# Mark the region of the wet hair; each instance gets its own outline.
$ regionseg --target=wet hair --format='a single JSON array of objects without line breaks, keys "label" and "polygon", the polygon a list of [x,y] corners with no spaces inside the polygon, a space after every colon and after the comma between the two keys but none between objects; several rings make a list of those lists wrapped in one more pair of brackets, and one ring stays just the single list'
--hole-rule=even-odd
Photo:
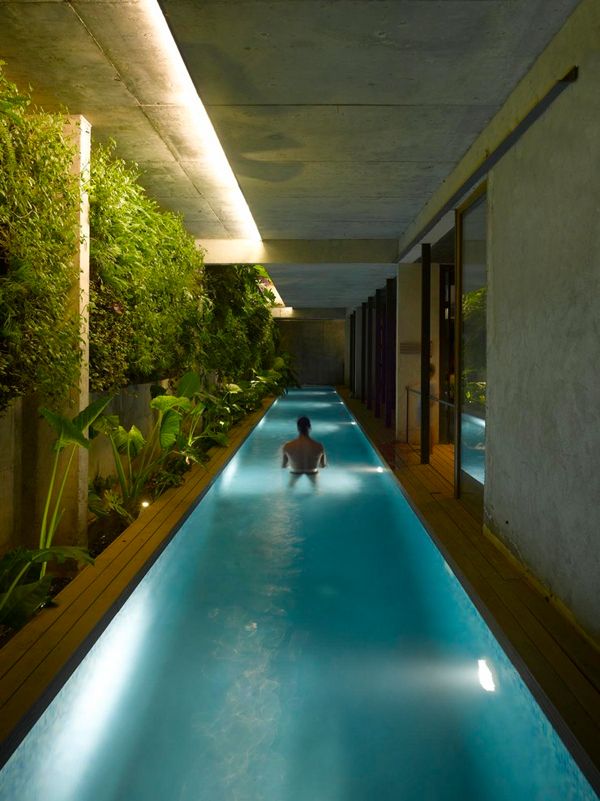
[{"label": "wet hair", "polygon": [[311,425],[309,418],[305,416],[303,416],[297,419],[297,427],[299,432],[304,435],[308,435]]}]

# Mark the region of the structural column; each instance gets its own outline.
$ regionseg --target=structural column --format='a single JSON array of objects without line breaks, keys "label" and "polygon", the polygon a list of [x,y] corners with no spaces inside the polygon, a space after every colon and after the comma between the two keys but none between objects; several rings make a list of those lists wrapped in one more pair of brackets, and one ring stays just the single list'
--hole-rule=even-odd
[{"label": "structural column", "polygon": [[[89,201],[86,189],[89,178],[91,136],[91,124],[81,116],[73,116],[65,127],[65,135],[74,147],[72,170],[80,179],[80,201],[76,225],[79,245],[73,259],[77,276],[70,294],[70,310],[81,319],[81,341],[82,357],[78,384],[74,387],[60,412],[72,418],[89,404],[89,329],[88,318],[89,296]],[[23,544],[36,545],[54,456],[52,449],[55,437],[47,423],[38,414],[39,398],[31,397],[23,400],[24,418],[32,422],[23,428],[23,450],[22,518]],[[61,544],[85,544],[87,538],[88,470],[88,451],[78,447],[67,478],[63,499],[64,510],[57,538]],[[66,456],[60,466],[60,470],[66,466]]]}]

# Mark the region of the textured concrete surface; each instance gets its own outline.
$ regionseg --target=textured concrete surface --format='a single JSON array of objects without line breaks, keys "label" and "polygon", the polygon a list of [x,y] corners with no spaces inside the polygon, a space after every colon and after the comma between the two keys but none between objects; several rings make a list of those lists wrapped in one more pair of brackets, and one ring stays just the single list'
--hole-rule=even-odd
[{"label": "textured concrete surface", "polygon": [[[497,0],[493,2],[393,0],[265,0],[223,1],[162,0],[161,4],[194,83],[208,111],[264,239],[400,239],[468,149],[576,5],[578,0]],[[144,16],[145,0],[74,0],[68,3],[39,0],[4,0],[0,5],[0,50],[10,77],[34,88],[35,100],[51,110],[63,106],[90,119],[97,139],[116,138],[120,156],[139,162],[146,187],[163,206],[182,212],[189,230],[200,238],[232,239],[243,235],[218,181],[214,181],[190,131],[185,105],[173,95],[163,57]],[[319,280],[311,284],[313,295],[303,305],[318,306]],[[282,270],[278,287],[285,298],[287,278]],[[325,260],[321,272],[324,277],[330,268]]]},{"label": "textured concrete surface", "polygon": [[343,384],[344,374],[345,340],[345,320],[277,320],[283,349],[292,355],[294,367],[301,384],[326,385]]},{"label": "textured concrete surface", "polygon": [[493,171],[489,187],[491,238],[489,243],[488,356],[489,393],[485,509],[489,526],[574,613],[590,631],[600,636],[600,596],[597,591],[600,572],[600,481],[598,473],[600,446],[600,313],[600,228],[598,222],[600,187],[595,167],[600,161],[600,55],[598,48],[600,5],[589,2],[586,14],[578,15],[577,23],[567,27],[556,43],[557,59],[580,64],[579,80],[563,94]]}]

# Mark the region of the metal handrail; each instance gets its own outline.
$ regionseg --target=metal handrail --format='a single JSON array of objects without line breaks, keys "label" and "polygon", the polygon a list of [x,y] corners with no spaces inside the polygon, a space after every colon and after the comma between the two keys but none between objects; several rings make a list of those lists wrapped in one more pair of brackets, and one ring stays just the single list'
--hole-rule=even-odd
[{"label": "metal handrail", "polygon": [[[450,408],[454,408],[455,406],[454,402],[450,402],[442,399],[434,395],[430,394],[430,400],[434,401],[449,407]],[[407,393],[412,392],[416,394],[421,395],[421,391],[417,389],[408,386],[406,387]]]}]

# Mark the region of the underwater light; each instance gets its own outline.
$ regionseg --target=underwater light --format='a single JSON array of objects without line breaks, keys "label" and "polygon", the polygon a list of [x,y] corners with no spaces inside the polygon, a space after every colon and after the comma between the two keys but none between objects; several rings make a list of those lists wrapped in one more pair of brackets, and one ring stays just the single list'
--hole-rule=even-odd
[{"label": "underwater light", "polygon": [[488,692],[494,692],[496,688],[492,672],[485,659],[478,659],[478,676],[481,687]]}]

